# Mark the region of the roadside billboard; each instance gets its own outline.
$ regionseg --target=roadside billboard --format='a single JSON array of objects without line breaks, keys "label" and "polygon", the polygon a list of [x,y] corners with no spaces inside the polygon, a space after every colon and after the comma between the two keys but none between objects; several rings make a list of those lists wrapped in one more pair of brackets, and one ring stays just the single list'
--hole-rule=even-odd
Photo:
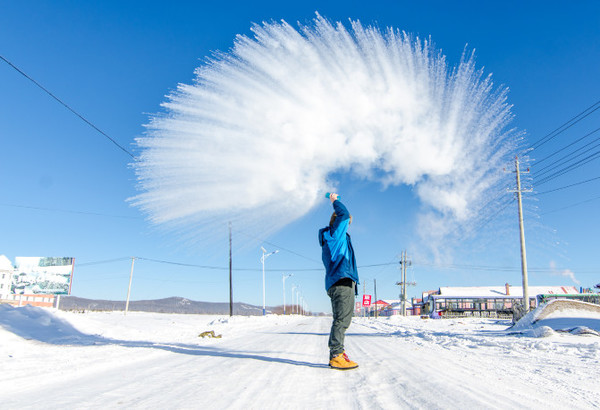
[{"label": "roadside billboard", "polygon": [[370,306],[371,304],[371,295],[368,295],[364,294],[363,297],[363,306],[366,307]]},{"label": "roadside billboard", "polygon": [[70,295],[72,278],[74,269],[74,258],[70,257],[15,257],[15,263],[16,267],[11,286],[11,293],[33,295],[37,294],[56,295]]}]

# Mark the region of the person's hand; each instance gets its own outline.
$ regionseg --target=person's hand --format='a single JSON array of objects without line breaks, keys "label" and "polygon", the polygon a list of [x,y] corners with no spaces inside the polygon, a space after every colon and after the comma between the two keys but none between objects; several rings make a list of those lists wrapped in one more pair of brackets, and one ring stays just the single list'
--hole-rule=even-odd
[{"label": "person's hand", "polygon": [[338,199],[338,194],[336,193],[330,193],[329,200],[330,198],[331,203],[336,202],[334,201]]}]

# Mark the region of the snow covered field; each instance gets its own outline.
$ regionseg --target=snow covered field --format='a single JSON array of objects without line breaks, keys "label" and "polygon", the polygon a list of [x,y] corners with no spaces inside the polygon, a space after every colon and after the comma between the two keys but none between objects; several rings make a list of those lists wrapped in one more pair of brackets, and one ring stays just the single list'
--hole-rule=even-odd
[{"label": "snow covered field", "polygon": [[[291,409],[363,408],[367,409],[442,408],[600,408],[600,337],[593,334],[558,333],[539,322],[520,335],[507,330],[510,321],[477,319],[425,320],[417,318],[355,318],[347,334],[346,345],[349,356],[361,366],[356,370],[338,371],[327,368],[327,340],[331,318],[290,316],[233,317],[144,313],[72,313],[31,307],[15,308],[0,304],[0,408],[84,408]],[[588,313],[586,324],[593,330],[600,321],[600,315]],[[210,329],[222,338],[200,338],[199,334]],[[569,323],[569,317],[547,323]]]}]

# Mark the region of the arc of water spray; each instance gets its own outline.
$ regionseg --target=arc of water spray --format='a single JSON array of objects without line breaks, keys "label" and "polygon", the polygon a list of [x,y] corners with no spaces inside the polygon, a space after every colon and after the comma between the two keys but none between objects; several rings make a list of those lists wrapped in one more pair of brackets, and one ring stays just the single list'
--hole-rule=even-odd
[{"label": "arc of water spray", "polygon": [[347,171],[385,186],[411,184],[422,204],[422,231],[442,233],[452,229],[452,223],[464,221],[502,176],[500,163],[511,156],[516,144],[516,132],[506,129],[512,117],[505,87],[494,88],[491,77],[476,69],[473,54],[465,54],[458,65],[450,70],[444,56],[429,39],[421,40],[396,29],[379,30],[351,20],[350,27],[329,21],[317,14],[311,25],[295,28],[285,22],[253,25],[253,37],[237,36],[232,50],[216,54],[197,69],[194,84],[180,84],[162,105],[164,112],[151,116],[145,136],[136,139],[142,153],[134,164],[140,193],[131,200],[154,222],[197,234],[211,229],[210,223],[265,226],[278,229],[309,212],[335,182],[328,179],[333,172]]}]

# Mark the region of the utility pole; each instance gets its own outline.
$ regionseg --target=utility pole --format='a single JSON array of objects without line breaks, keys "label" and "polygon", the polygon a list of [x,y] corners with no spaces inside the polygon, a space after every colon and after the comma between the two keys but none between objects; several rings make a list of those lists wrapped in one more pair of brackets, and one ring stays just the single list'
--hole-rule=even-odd
[{"label": "utility pole", "polygon": [[401,265],[401,282],[397,282],[396,285],[402,286],[401,291],[401,300],[402,316],[406,316],[406,285],[415,286],[417,282],[407,282],[406,277],[406,270],[407,266],[411,265],[413,263],[407,259],[407,253],[405,249],[401,254],[401,261],[399,262]]},{"label": "utility pole", "polygon": [[132,259],[131,266],[129,283],[128,287],[127,298],[126,303],[125,310],[124,314],[126,315],[128,311],[129,304],[130,298],[130,294],[132,282],[132,278],[133,274],[135,257],[130,258]]},{"label": "utility pole", "polygon": [[229,223],[229,276],[230,298],[230,317],[234,316],[233,315],[233,296],[232,275],[232,225],[230,221]]},{"label": "utility pole", "polygon": [[[366,284],[367,283],[363,282],[363,298],[364,300],[364,296],[366,293]],[[363,317],[366,317],[366,308],[363,304],[362,308],[363,312]]]},{"label": "utility pole", "polygon": [[406,316],[406,249],[403,253],[402,274],[402,316]]},{"label": "utility pole", "polygon": [[[523,219],[522,200],[522,192],[531,192],[533,189],[523,190],[521,189],[521,185],[519,163],[518,156],[515,156],[515,166],[517,189],[515,190],[511,190],[508,192],[516,192],[518,201],[518,212],[520,236],[521,261],[522,267],[523,300],[523,307],[525,313],[529,312],[529,304],[528,279],[527,267],[526,250]],[[526,172],[530,172],[528,168]]]},{"label": "utility pole", "polygon": [[379,317],[378,316],[378,309],[377,300],[378,302],[377,296],[377,292],[376,279],[374,279],[374,289],[375,307],[375,318]]}]

